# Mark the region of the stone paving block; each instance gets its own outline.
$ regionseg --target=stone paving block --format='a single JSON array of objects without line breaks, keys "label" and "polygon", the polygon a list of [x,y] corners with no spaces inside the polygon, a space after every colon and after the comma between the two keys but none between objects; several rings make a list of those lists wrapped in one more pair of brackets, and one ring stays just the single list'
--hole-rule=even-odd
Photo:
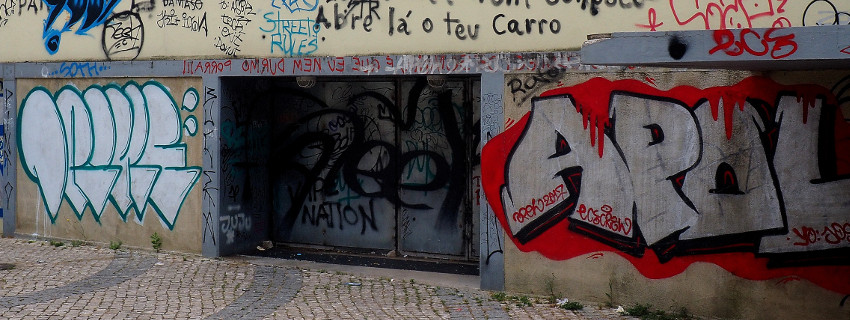
[{"label": "stone paving block", "polygon": [[15,269],[0,271],[0,319],[318,319],[619,319],[630,319],[613,311],[589,306],[573,313],[542,302],[520,307],[504,301],[495,301],[487,291],[433,286],[410,279],[397,279],[288,267],[257,265],[226,259],[211,259],[189,255],[126,250],[118,251],[96,246],[56,247],[41,241],[29,241],[0,238],[0,262],[14,263]]}]

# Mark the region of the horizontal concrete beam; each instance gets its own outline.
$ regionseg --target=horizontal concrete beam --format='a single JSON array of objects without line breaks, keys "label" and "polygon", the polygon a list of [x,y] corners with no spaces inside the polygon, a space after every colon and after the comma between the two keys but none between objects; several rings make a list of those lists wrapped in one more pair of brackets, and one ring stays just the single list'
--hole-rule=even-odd
[{"label": "horizontal concrete beam", "polygon": [[581,50],[581,59],[584,64],[601,65],[651,66],[685,68],[765,70],[829,69],[850,67],[850,25],[836,26],[773,28],[654,32],[626,32],[589,36]]}]

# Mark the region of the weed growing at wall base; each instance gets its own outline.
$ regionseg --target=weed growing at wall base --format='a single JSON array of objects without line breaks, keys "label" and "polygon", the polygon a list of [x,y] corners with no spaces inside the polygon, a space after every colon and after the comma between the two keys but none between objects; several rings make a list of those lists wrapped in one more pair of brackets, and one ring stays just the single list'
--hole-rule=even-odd
[{"label": "weed growing at wall base", "polygon": [[641,320],[677,320],[692,319],[685,308],[681,308],[677,313],[670,313],[660,310],[652,310],[652,305],[648,304],[637,304],[625,309],[625,315],[641,318]]},{"label": "weed growing at wall base", "polygon": [[517,307],[529,307],[533,305],[531,299],[527,296],[510,296],[503,292],[496,292],[491,295],[491,299],[495,301],[501,302],[505,302],[510,301],[515,303]]},{"label": "weed growing at wall base", "polygon": [[162,246],[162,238],[156,232],[150,236],[153,249],[158,253],[158,251],[159,253]]},{"label": "weed growing at wall base", "polygon": [[584,307],[581,303],[575,301],[571,301],[558,305],[562,309],[574,311],[583,309]]}]

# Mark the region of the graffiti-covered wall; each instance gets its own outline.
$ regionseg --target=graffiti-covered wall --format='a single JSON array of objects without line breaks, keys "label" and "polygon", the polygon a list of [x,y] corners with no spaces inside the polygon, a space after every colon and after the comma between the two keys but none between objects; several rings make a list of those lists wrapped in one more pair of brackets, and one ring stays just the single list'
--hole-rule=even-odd
[{"label": "graffiti-covered wall", "polygon": [[465,78],[448,81],[438,89],[428,85],[424,77],[344,81],[324,79],[307,88],[299,87],[293,80],[253,79],[240,78],[223,82],[222,129],[222,210],[220,214],[222,241],[228,246],[236,246],[269,238],[280,242],[451,255],[466,258],[477,257],[477,206],[473,197],[478,179],[476,147],[478,83]]},{"label": "graffiti-covered wall", "polygon": [[[717,316],[749,318],[846,317],[850,312],[843,300],[850,292],[850,124],[847,119],[850,78],[846,72],[769,73],[672,71],[652,73],[638,71],[602,74],[575,73],[517,74],[505,76],[505,131],[488,142],[482,153],[482,179],[486,196],[512,244],[506,246],[506,288],[544,293],[549,282],[573,297],[620,303],[652,302],[666,308],[684,307]],[[554,81],[539,82],[546,75]]]},{"label": "graffiti-covered wall", "polygon": [[588,34],[607,33],[618,31],[647,31],[785,27],[847,24],[850,5],[839,1],[821,0],[788,1],[784,0],[733,0],[663,1],[637,0],[494,0],[452,1],[303,0],[295,1],[261,0],[206,1],[202,0],[112,0],[90,1],[42,0],[2,0],[0,4],[0,38],[6,45],[0,46],[0,62],[113,60],[185,58],[280,57],[313,55],[322,56],[344,56],[374,54],[549,51],[579,48]]},{"label": "graffiti-covered wall", "polygon": [[163,240],[163,249],[200,252],[201,238],[201,198],[200,187],[202,138],[199,131],[203,114],[198,88],[201,84],[198,78],[164,79],[115,79],[104,78],[87,80],[40,80],[18,79],[17,145],[18,151],[17,190],[17,233],[105,242],[120,241],[127,245],[149,247],[152,234],[157,233]]}]

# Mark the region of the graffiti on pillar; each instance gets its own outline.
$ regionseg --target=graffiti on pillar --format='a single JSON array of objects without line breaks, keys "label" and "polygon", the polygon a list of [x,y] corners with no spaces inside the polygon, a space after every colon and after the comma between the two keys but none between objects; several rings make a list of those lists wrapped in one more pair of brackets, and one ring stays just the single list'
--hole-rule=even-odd
[{"label": "graffiti on pillar", "polygon": [[[492,93],[482,95],[481,100],[481,108],[482,112],[480,124],[481,128],[481,143],[485,144],[495,135],[502,131],[502,123],[503,103],[501,95]],[[482,220],[487,225],[482,230],[482,249],[486,254],[485,265],[489,265],[491,259],[496,255],[500,255],[504,254],[502,233],[497,220],[491,215],[489,206],[484,205],[481,212]],[[479,151],[479,166],[480,164],[480,149]],[[479,178],[479,193],[481,188]],[[481,198],[485,198],[483,193]],[[486,214],[490,216],[483,216]]]},{"label": "graffiti on pillar", "polygon": [[848,87],[848,78],[832,90],[816,85],[782,85],[763,77],[750,77],[735,85],[699,89],[684,85],[665,92],[641,81],[595,78],[575,86],[551,89],[531,101],[531,111],[484,147],[482,159],[483,184],[489,203],[509,236],[522,251],[538,251],[551,259],[562,260],[597,251],[617,251],[649,278],[666,278],[680,273],[693,262],[711,262],[749,280],[796,275],[836,292],[849,293],[847,268],[850,243],[850,127],[838,107]]},{"label": "graffiti on pillar", "polygon": [[[8,113],[4,112],[3,123],[0,123],[0,176],[6,176],[6,168],[9,163],[9,149],[7,145],[7,139],[5,123],[6,117],[4,116]],[[0,81],[0,101],[2,101],[2,108],[4,109],[8,108],[6,102],[8,98],[2,81]],[[0,208],[0,217],[2,217],[2,208]]]},{"label": "graffiti on pillar", "polygon": [[87,208],[98,222],[109,204],[113,205],[124,222],[132,215],[136,222],[141,224],[149,208],[156,212],[163,226],[172,231],[184,201],[199,179],[201,166],[187,166],[187,146],[182,137],[197,135],[200,125],[194,115],[181,115],[197,109],[199,98],[198,93],[193,87],[184,92],[181,106],[176,103],[166,87],[155,81],[149,81],[141,85],[132,81],[122,86],[115,84],[89,86],[82,92],[72,85],[67,85],[54,93],[43,87],[36,87],[27,94],[21,105],[17,121],[17,140],[20,159],[24,172],[38,187],[44,208],[52,223],[56,222],[61,207],[64,201],[80,220]]},{"label": "graffiti on pillar", "polygon": [[[5,121],[3,121],[3,124],[0,124],[0,176],[6,176],[6,168],[9,161],[8,154],[8,149],[6,135]],[[0,81],[0,101],[2,101],[2,108],[6,109],[7,105],[6,103],[7,99],[4,86],[2,81]],[[3,214],[8,202],[8,199],[6,202],[0,203],[0,218],[3,218]]]},{"label": "graffiti on pillar", "polygon": [[217,89],[205,86],[202,106],[204,113],[204,121],[202,127],[203,141],[203,147],[202,156],[205,163],[205,168],[203,172],[202,189],[203,213],[203,231],[202,242],[206,244],[208,240],[213,246],[217,244],[215,231],[216,227],[213,217],[214,210],[217,209],[219,189],[218,186],[218,164],[215,160],[214,154],[217,150],[216,146],[218,142],[216,131],[216,122],[218,119],[216,115],[213,111],[218,109],[216,107],[219,99]]}]

